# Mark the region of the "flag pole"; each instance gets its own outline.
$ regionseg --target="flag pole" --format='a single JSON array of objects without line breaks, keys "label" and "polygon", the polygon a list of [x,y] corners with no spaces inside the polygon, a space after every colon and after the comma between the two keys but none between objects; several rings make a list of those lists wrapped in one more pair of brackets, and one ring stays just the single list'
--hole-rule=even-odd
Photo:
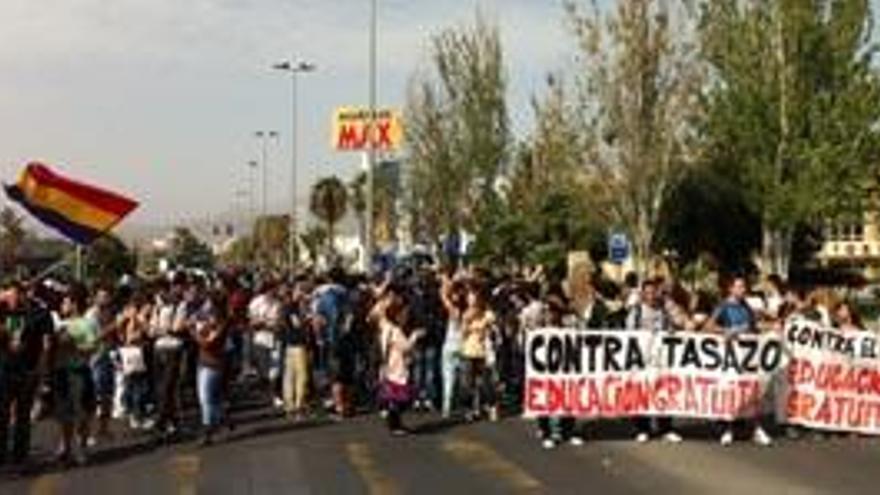
[{"label": "flag pole", "polygon": [[84,277],[83,255],[84,257],[83,246],[80,244],[76,244],[76,253],[75,268],[76,280],[82,284]]}]

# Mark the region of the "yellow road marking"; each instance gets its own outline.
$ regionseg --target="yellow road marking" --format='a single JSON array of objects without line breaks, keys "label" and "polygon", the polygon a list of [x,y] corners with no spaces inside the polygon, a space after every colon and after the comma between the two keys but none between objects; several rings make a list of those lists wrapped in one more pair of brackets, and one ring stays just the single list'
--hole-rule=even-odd
[{"label": "yellow road marking", "polygon": [[513,490],[521,492],[531,492],[540,490],[542,486],[541,482],[526,472],[516,464],[506,459],[486,444],[473,440],[457,438],[449,438],[443,442],[442,449],[462,464],[471,469],[488,474],[493,478],[503,481]]},{"label": "yellow road marking", "polygon": [[368,446],[363,443],[348,443],[346,447],[347,458],[350,463],[367,486],[368,492],[372,495],[391,495],[400,493],[393,480],[379,470]]},{"label": "yellow road marking", "polygon": [[59,487],[62,476],[59,474],[49,474],[41,476],[35,480],[29,492],[30,495],[54,495],[59,493]]},{"label": "yellow road marking", "polygon": [[193,455],[179,455],[172,458],[169,463],[169,467],[177,482],[178,489],[177,491],[178,495],[196,495],[197,489],[199,472],[201,467],[201,460],[199,456]]}]

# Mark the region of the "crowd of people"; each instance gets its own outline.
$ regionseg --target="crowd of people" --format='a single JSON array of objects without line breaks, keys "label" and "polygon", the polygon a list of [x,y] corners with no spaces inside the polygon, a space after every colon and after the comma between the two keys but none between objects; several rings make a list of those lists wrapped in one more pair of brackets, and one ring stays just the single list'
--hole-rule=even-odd
[{"label": "crowd of people", "polygon": [[[744,277],[731,277],[721,293],[687,289],[673,280],[628,278],[621,286],[586,275],[557,281],[539,269],[500,275],[476,269],[412,268],[372,278],[336,271],[272,277],[239,272],[198,275],[181,272],[152,281],[92,287],[54,281],[7,282],[0,293],[0,463],[26,463],[30,450],[32,426],[41,419],[57,423],[57,462],[86,464],[89,451],[111,436],[114,419],[159,441],[174,441],[186,427],[182,412],[198,404],[200,442],[207,445],[224,429],[234,429],[235,384],[258,384],[262,400],[295,423],[319,416],[342,422],[353,415],[376,412],[382,415],[392,436],[410,435],[403,418],[406,410],[436,411],[445,418],[497,421],[501,416],[518,414],[524,381],[523,336],[531,329],[554,326],[588,329],[639,329],[663,332],[682,330],[711,332],[728,335],[781,331],[784,320],[794,314],[849,330],[863,327],[853,306],[825,289],[810,291],[789,288],[774,276],[753,291]],[[585,440],[574,418],[540,418],[538,428],[541,445],[549,450],[564,442],[579,446]],[[633,421],[634,438],[641,443],[656,437],[671,442],[683,441],[671,418],[638,418]],[[759,418],[753,418],[750,431],[755,442],[764,446],[773,443]],[[727,446],[734,440],[734,423],[720,425],[720,442]]]}]

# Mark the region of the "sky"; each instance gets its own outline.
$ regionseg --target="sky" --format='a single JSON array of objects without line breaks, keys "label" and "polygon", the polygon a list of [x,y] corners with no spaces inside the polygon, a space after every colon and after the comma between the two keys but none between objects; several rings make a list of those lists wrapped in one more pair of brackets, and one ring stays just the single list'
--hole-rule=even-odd
[{"label": "sky", "polygon": [[[260,156],[255,130],[278,130],[282,139],[269,146],[270,210],[281,211],[289,204],[291,149],[291,94],[289,77],[270,69],[271,64],[294,56],[317,64],[317,72],[302,77],[300,85],[300,150],[298,198],[303,203],[315,178],[336,174],[347,179],[355,174],[361,163],[360,155],[334,152],[330,145],[331,115],[336,106],[367,104],[369,0],[0,0],[0,173],[5,182],[13,181],[27,160],[40,160],[70,175],[129,194],[143,203],[128,221],[136,225],[165,225],[228,214],[247,205],[246,198],[236,198],[235,191],[248,189],[248,162]],[[478,8],[501,28],[510,81],[510,114],[515,131],[522,134],[531,126],[530,96],[541,88],[547,72],[564,68],[571,63],[575,47],[565,26],[562,0],[380,0],[379,104],[386,107],[403,107],[408,82],[415,71],[425,69],[430,36],[444,29],[472,21]]]}]

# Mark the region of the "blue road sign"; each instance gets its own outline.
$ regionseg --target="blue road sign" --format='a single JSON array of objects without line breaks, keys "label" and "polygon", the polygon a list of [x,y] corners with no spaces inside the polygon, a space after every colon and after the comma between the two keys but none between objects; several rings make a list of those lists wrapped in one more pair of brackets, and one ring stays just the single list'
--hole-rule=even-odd
[{"label": "blue road sign", "polygon": [[612,263],[621,264],[630,257],[630,243],[625,233],[614,233],[609,236],[608,245],[609,257]]}]

